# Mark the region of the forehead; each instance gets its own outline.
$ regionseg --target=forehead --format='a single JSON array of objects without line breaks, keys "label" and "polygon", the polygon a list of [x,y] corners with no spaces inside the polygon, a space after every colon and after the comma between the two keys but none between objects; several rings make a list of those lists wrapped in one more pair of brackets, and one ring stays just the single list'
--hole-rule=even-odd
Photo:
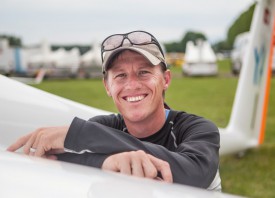
[{"label": "forehead", "polygon": [[110,69],[112,69],[118,67],[120,65],[131,63],[132,64],[134,63],[138,65],[151,67],[153,66],[144,56],[137,52],[129,50],[125,50],[121,52],[114,56],[110,63]]}]

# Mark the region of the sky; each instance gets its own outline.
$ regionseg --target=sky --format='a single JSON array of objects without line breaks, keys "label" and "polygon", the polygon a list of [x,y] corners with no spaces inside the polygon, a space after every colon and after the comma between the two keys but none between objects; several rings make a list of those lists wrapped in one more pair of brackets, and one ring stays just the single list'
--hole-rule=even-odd
[{"label": "sky", "polygon": [[144,30],[150,32],[161,42],[166,42],[179,41],[187,31],[198,31],[204,33],[210,42],[213,43],[225,39],[227,30],[234,21],[243,11],[247,10],[254,0],[0,0],[0,34],[7,34],[20,37],[24,45],[38,44],[44,39],[53,44],[91,44],[95,42],[100,42],[106,37],[115,33],[123,33],[135,30]]}]

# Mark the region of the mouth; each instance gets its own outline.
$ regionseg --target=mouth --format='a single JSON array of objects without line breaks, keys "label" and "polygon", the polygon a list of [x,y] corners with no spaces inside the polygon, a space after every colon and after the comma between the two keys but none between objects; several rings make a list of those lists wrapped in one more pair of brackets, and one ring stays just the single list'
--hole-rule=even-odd
[{"label": "mouth", "polygon": [[128,102],[132,102],[130,103],[142,101],[147,95],[148,94],[142,94],[144,95],[132,96],[127,96],[122,98]]}]

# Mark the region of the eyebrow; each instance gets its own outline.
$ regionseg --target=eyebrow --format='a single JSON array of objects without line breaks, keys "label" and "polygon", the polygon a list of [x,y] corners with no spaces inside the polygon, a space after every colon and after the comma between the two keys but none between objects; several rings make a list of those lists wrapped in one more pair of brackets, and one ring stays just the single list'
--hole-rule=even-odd
[{"label": "eyebrow", "polygon": [[112,72],[115,73],[124,72],[124,69],[122,68],[117,68],[119,69],[115,68],[112,68]]},{"label": "eyebrow", "polygon": [[[149,62],[145,61],[137,64],[140,66],[139,69],[150,68],[152,68],[156,65],[153,65]],[[114,72],[116,72],[123,71],[124,69],[124,67],[120,67],[120,65],[118,64],[113,64],[111,68]]]}]

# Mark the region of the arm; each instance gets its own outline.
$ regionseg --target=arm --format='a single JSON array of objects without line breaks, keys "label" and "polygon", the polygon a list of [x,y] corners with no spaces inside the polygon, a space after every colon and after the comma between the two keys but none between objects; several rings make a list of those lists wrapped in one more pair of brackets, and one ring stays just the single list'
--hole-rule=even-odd
[{"label": "arm", "polygon": [[[214,125],[207,123],[202,125],[199,125],[189,129],[189,135],[180,143],[175,151],[170,151],[162,146],[146,142],[143,142],[132,136],[119,130],[114,129],[95,122],[88,122],[75,118],[72,124],[65,140],[65,150],[74,153],[82,153],[87,152],[105,154],[110,155],[130,151],[142,150],[147,153],[152,155],[169,163],[173,174],[173,182],[207,188],[215,176],[218,166],[219,133]],[[204,132],[207,131],[203,127],[207,127],[209,132]]]}]

